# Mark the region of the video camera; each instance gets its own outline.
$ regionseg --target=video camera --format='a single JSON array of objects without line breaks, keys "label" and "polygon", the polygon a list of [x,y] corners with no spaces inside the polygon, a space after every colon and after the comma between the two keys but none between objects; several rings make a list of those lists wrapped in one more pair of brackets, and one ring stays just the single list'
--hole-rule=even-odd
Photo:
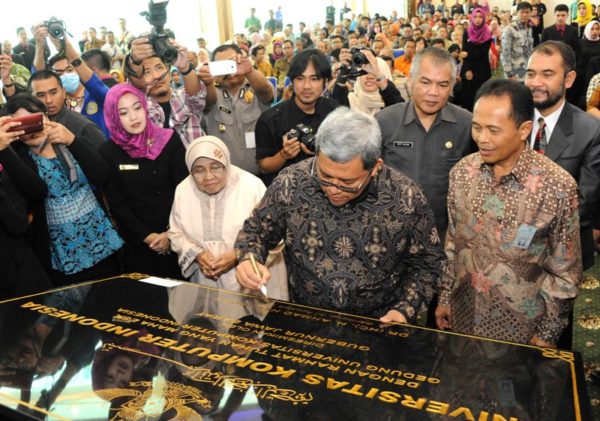
[{"label": "video camera", "polygon": [[140,14],[145,17],[148,22],[152,25],[152,30],[149,36],[149,41],[153,46],[154,50],[164,63],[171,65],[177,58],[178,54],[178,50],[168,42],[169,34],[165,31],[164,26],[167,20],[167,14],[166,10],[169,0],[164,0],[156,1],[150,0],[148,4],[148,11],[142,12]]}]

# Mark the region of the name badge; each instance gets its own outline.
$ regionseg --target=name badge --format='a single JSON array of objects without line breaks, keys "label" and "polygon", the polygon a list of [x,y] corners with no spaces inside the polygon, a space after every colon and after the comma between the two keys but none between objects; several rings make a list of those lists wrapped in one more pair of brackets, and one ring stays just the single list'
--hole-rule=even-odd
[{"label": "name badge", "polygon": [[516,236],[512,244],[514,247],[522,249],[528,249],[531,242],[537,230],[535,227],[527,224],[522,224],[518,229]]},{"label": "name badge", "polygon": [[255,132],[246,132],[245,135],[245,140],[246,148],[249,149],[255,149],[256,147]]},{"label": "name badge", "polygon": [[228,114],[231,114],[232,112],[232,111],[222,106],[218,106],[219,111],[222,111]]},{"label": "name badge", "polygon": [[394,141],[394,146],[396,147],[409,148],[413,148],[413,142],[399,141]]},{"label": "name badge", "polygon": [[124,171],[140,170],[139,169],[139,165],[137,164],[123,164],[119,165],[119,170]]}]

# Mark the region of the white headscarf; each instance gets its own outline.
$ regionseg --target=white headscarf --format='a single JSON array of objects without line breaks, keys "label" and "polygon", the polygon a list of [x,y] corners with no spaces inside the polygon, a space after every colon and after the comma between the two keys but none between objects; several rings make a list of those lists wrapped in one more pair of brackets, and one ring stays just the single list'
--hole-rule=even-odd
[{"label": "white headscarf", "polygon": [[[385,105],[383,100],[378,90],[371,92],[364,91],[362,84],[365,76],[360,76],[354,86],[354,92],[348,94],[348,98],[351,108],[365,113],[372,116],[382,109]],[[379,72],[385,76],[387,80],[393,80],[390,69],[386,62],[382,59],[376,56],[376,60]]]},{"label": "white headscarf", "polygon": [[595,21],[591,21],[585,26],[584,33],[585,38],[589,41],[595,42],[599,40],[600,40],[600,36],[596,36],[596,38],[592,38],[591,35],[591,30],[594,25],[600,25],[600,23],[599,22],[594,20]]},{"label": "white headscarf", "polygon": [[220,162],[225,168],[227,173],[229,174],[230,168],[230,153],[228,148],[224,142],[215,136],[203,136],[194,140],[188,147],[186,151],[185,158],[186,165],[189,171],[191,172],[193,164],[198,158],[204,157]]}]

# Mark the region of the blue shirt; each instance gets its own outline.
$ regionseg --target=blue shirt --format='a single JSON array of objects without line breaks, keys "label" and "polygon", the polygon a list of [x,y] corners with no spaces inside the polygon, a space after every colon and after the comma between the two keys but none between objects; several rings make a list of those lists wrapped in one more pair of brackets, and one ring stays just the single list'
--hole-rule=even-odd
[{"label": "blue shirt", "polygon": [[48,159],[31,153],[31,157],[37,165],[39,175],[44,181],[48,188],[48,194],[45,200],[46,216],[50,239],[52,268],[68,275],[80,272],[93,266],[122,247],[123,242],[113,227],[110,221],[96,199],[87,179],[76,160],[73,158],[79,179],[71,184],[58,159]]},{"label": "blue shirt", "polygon": [[95,123],[103,132],[107,138],[111,138],[104,120],[103,108],[106,95],[109,89],[96,74],[93,74],[91,78],[84,84],[85,88],[84,99],[81,114],[87,117]]}]

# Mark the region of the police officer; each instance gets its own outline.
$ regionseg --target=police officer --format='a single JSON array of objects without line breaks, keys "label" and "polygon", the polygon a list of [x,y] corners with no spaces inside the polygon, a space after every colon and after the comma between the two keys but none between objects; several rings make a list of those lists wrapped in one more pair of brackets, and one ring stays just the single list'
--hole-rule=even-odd
[{"label": "police officer", "polygon": [[258,176],[258,168],[255,156],[256,152],[255,125],[262,112],[269,108],[274,96],[272,85],[267,80],[259,71],[253,68],[251,63],[247,57],[242,57],[242,53],[239,47],[233,44],[225,44],[216,48],[212,55],[212,61],[235,60],[237,67],[236,73],[215,77],[215,83],[217,95],[216,103],[206,112],[207,134],[217,136],[227,144],[231,153],[231,163]]}]

